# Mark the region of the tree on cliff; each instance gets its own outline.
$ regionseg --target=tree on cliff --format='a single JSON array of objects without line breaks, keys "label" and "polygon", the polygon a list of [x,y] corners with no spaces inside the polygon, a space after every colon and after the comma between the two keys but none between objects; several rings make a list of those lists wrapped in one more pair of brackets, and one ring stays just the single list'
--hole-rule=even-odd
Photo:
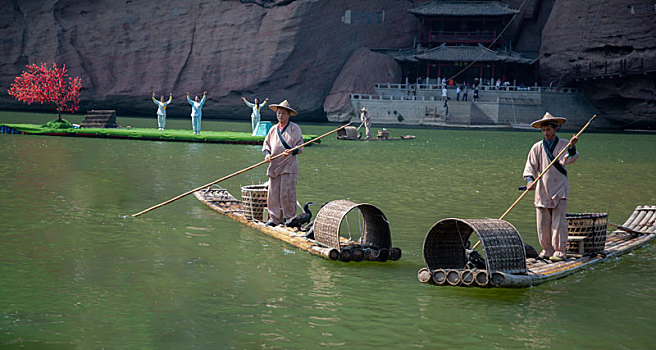
[{"label": "tree on cliff", "polygon": [[39,65],[35,64],[26,66],[28,70],[23,72],[20,76],[16,77],[13,83],[8,90],[8,94],[14,97],[20,101],[29,105],[34,102],[52,104],[54,108],[58,113],[58,120],[61,120],[61,112],[76,112],[80,101],[79,96],[82,85],[80,77],[69,77],[64,64],[60,69],[54,62],[51,69],[44,62]]}]

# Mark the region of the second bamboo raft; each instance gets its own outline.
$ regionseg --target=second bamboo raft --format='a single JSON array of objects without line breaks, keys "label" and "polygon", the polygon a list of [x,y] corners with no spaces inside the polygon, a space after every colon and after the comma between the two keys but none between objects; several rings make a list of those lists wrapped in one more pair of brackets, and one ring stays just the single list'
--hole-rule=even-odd
[{"label": "second bamboo raft", "polygon": [[[274,227],[268,226],[262,221],[261,210],[261,194],[256,193],[261,189],[261,185],[245,186],[249,195],[245,201],[241,201],[224,189],[218,186],[214,188],[194,192],[194,196],[210,208],[239,222],[308,252],[326,259],[345,262],[352,261],[375,261],[384,262],[390,260],[397,260],[401,258],[401,249],[391,247],[391,238],[389,226],[382,212],[374,206],[369,204],[358,204],[343,200],[338,200],[327,203],[318,213],[314,224],[316,240],[305,237],[306,233],[297,229],[279,225]],[[360,241],[355,241],[339,236],[339,228],[341,224],[341,220],[347,213],[356,208],[362,211],[365,230]]]},{"label": "second bamboo raft", "polygon": [[[568,246],[568,259],[560,262],[552,262],[542,259],[526,258],[524,245],[519,234],[511,224],[502,220],[491,219],[479,220],[450,218],[439,221],[430,229],[424,241],[423,254],[426,266],[420,269],[417,276],[420,282],[439,285],[515,288],[522,288],[540,284],[563,277],[645,245],[656,238],[656,206],[638,206],[633,213],[622,226],[631,232],[616,230],[607,235],[606,229],[607,217],[605,213],[568,214],[569,239]],[[482,244],[482,251],[485,258],[485,267],[474,268],[468,262],[466,256],[466,244],[472,234],[477,234]]]}]

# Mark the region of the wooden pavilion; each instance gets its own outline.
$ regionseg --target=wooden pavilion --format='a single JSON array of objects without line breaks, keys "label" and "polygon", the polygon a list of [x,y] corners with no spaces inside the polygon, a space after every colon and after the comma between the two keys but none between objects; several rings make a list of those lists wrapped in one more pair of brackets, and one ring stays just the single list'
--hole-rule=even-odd
[{"label": "wooden pavilion", "polygon": [[532,83],[536,78],[535,64],[537,59],[523,56],[519,53],[511,50],[511,43],[502,32],[518,11],[499,1],[469,1],[435,0],[407,11],[419,19],[419,44],[413,49],[395,55],[395,60],[401,65],[403,76],[414,82],[419,76],[434,79],[440,77],[451,77],[458,74],[457,80],[472,81],[475,77],[481,80],[499,79],[511,82],[519,77],[525,83]]}]

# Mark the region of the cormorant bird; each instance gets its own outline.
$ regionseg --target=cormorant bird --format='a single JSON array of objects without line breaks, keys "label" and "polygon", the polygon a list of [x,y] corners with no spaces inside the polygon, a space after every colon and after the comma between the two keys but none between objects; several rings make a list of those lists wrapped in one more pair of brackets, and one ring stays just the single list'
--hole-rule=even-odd
[{"label": "cormorant bird", "polygon": [[467,268],[486,269],[485,260],[476,250],[471,249],[465,249],[465,256],[467,261],[466,266]]},{"label": "cormorant bird", "polygon": [[288,227],[292,227],[299,228],[304,224],[309,223],[312,217],[312,214],[309,209],[309,206],[315,204],[312,202],[307,202],[304,206],[304,213],[302,213],[286,221],[285,224]]},{"label": "cormorant bird", "polygon": [[314,234],[314,223],[315,221],[314,220],[301,226],[300,230],[304,232],[306,232],[305,238],[311,239],[315,239]]},{"label": "cormorant bird", "polygon": [[524,242],[525,253],[527,258],[532,258],[536,259],[540,256],[539,255],[535,248],[528,244]]}]

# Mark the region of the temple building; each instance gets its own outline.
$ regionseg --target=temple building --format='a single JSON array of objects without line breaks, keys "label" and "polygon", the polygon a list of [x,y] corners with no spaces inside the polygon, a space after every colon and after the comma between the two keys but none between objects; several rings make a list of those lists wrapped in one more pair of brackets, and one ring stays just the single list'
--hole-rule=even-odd
[{"label": "temple building", "polygon": [[487,82],[498,79],[516,84],[522,83],[528,85],[535,84],[537,77],[537,59],[525,56],[512,50],[512,42],[507,37],[504,31],[518,11],[499,1],[463,1],[435,0],[408,11],[418,18],[419,32],[418,42],[413,49],[394,55],[395,60],[400,64],[404,77],[413,82],[420,78],[425,79],[450,78],[455,76],[455,80],[461,82],[472,82],[476,78]]}]

